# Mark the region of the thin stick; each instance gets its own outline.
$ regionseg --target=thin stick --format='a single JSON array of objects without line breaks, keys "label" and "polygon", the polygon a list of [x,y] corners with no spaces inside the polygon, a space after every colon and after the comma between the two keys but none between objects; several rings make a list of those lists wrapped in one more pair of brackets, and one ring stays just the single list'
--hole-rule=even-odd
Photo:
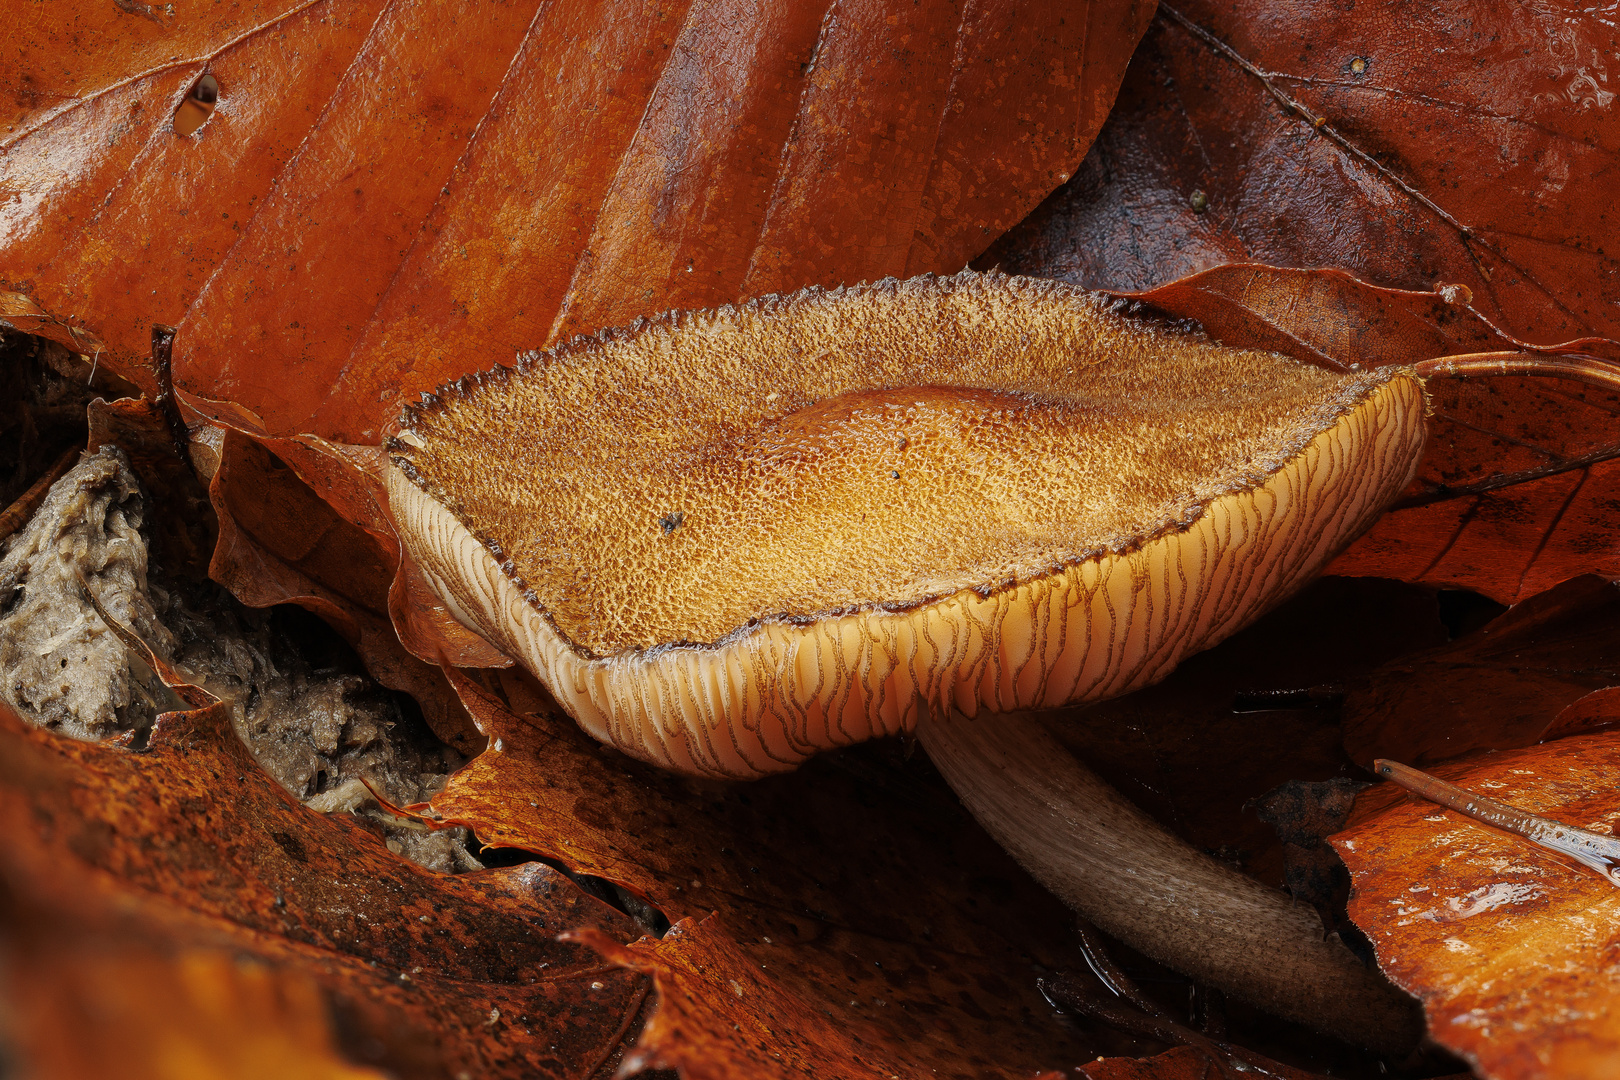
[{"label": "thin stick", "polygon": [[159,390],[154,402],[166,420],[178,455],[185,464],[195,472],[189,452],[190,433],[180,412],[178,402],[174,394],[172,375],[172,349],[176,331],[174,327],[154,323],[152,330],[152,359]]},{"label": "thin stick", "polygon": [[28,521],[44,500],[53,484],[70,470],[81,452],[79,447],[69,447],[40,478],[0,514],[0,543],[8,538]]},{"label": "thin stick", "polygon": [[1620,368],[1600,358],[1580,353],[1550,355],[1513,351],[1503,351],[1438,357],[1415,364],[1413,369],[1420,377],[1521,376],[1563,378],[1620,393]]},{"label": "thin stick", "polygon": [[1488,825],[1514,834],[1570,858],[1594,870],[1613,884],[1620,885],[1620,838],[1596,833],[1545,818],[1486,796],[1477,795],[1424,772],[1387,759],[1374,761],[1374,771],[1412,793]]}]

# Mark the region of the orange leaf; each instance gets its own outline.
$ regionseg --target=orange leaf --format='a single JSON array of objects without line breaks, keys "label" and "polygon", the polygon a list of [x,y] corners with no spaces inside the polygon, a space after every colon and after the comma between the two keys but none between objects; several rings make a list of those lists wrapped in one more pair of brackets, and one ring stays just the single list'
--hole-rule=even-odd
[{"label": "orange leaf", "polygon": [[[1431,1036],[1493,1080],[1612,1077],[1620,1060],[1616,954],[1620,947],[1620,892],[1602,876],[1512,836],[1383,785],[1362,795],[1355,825],[1332,840],[1351,872],[1355,890],[1348,913],[1373,941],[1381,968],[1399,985],[1423,999]],[[1566,823],[1607,833],[1620,816],[1613,802],[1613,779],[1620,766],[1620,734],[1600,732],[1433,769],[1435,774],[1468,789]]]},{"label": "orange leaf", "polygon": [[[493,675],[501,694],[451,670],[449,676],[494,748],[453,776],[431,805],[446,821],[472,825],[486,843],[526,847],[623,886],[650,901],[674,921],[719,915],[665,943],[636,947],[648,964],[674,968],[659,1007],[672,1010],[669,1026],[652,1029],[644,1055],[694,1068],[709,1048],[719,1054],[715,1075],[858,1075],[881,1063],[877,1076],[970,1073],[985,1077],[1018,1077],[1096,1056],[1096,1034],[1047,1023],[1051,1010],[1034,985],[1039,970],[1086,970],[1069,931],[1072,914],[1025,875],[973,822],[921,754],[904,760],[892,742],[816,758],[797,772],[742,786],[695,781],[659,772],[591,741],[525,678],[506,670]],[[695,1016],[684,991],[743,1012],[726,1022]],[[762,1023],[779,1030],[783,1044],[760,1047]],[[743,1067],[774,1060],[772,1050],[784,1055],[776,1072]],[[674,1045],[677,1032],[699,1040],[692,1048]],[[735,978],[745,989],[740,1004],[728,981]]]},{"label": "orange leaf", "polygon": [[[762,5],[724,0],[617,3],[380,5],[362,0],[292,0],[202,14],[153,6],[31,5],[13,0],[7,21],[31,26],[15,70],[26,72],[0,139],[0,293],[28,327],[105,351],[120,371],[139,371],[153,321],[178,325],[175,380],[185,390],[250,409],[269,431],[373,443],[397,399],[551,341],[670,307],[699,307],[801,286],[959,268],[1072,173],[1110,107],[1128,56],[1151,14],[1150,0],[1090,0],[1080,5],[831,4],[818,0]],[[172,119],[205,72],[217,81],[217,105],[192,135],[177,135]]]},{"label": "orange leaf", "polygon": [[[590,925],[626,941],[639,931],[627,918],[579,892],[564,876],[539,863],[455,877],[430,873],[391,854],[355,817],[317,814],[300,806],[257,766],[233,733],[223,705],[162,716],[144,752],[76,742],[24,725],[8,708],[0,709],[0,813],[13,826],[0,853],[0,955],[6,959],[0,997],[23,1023],[8,1026],[8,1047],[50,1077],[211,1077],[301,1074],[349,1077],[382,1075],[344,1062],[355,1058],[390,1074],[587,1077],[614,1053],[641,1011],[648,986],[640,977],[607,968],[584,949],[553,940],[558,931]],[[206,703],[206,691],[180,685],[180,695]]]}]

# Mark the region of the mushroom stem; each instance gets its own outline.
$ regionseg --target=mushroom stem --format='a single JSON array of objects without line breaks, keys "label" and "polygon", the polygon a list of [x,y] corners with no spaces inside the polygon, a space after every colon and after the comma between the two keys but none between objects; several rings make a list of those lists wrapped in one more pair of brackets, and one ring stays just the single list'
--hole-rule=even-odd
[{"label": "mushroom stem", "polygon": [[1164,829],[1079,762],[1030,716],[1013,713],[969,719],[955,710],[942,710],[920,725],[919,736],[934,763],[979,822],[1043,885],[1106,932],[1170,967],[1272,1013],[1385,1054],[1403,1056],[1415,1048],[1424,1030],[1418,1004],[1362,963],[1339,940],[1328,940],[1314,911],[1205,855]]}]

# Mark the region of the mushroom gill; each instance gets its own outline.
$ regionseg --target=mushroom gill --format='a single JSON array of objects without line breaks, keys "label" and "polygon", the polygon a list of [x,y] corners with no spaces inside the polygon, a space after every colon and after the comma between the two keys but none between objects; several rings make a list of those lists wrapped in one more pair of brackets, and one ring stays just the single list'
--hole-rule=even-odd
[{"label": "mushroom gill", "polygon": [[1122,314],[1119,304],[1060,283],[968,273],[774,298],[714,312],[673,316],[574,342],[447,388],[406,414],[390,447],[389,493],[407,547],[456,616],[531,669],[590,734],[636,757],[682,772],[747,779],[792,768],[820,750],[913,730],[924,716],[949,708],[973,715],[1108,699],[1151,682],[1243,626],[1297,587],[1370,522],[1411,477],[1423,438],[1420,382],[1401,372],[1329,373],[1274,354],[1230,348]]},{"label": "mushroom gill", "polygon": [[459,382],[406,411],[390,444],[389,499],[404,544],[454,615],[535,673],[587,732],[635,757],[678,771],[745,780],[792,768],[818,751],[913,729],[968,808],[1038,879],[1098,924],[1154,958],[1279,1014],[1391,1052],[1414,1045],[1422,1026],[1409,1001],[1324,934],[1314,915],[1166,833],[1041,734],[1021,710],[1101,700],[1151,683],[1276,605],[1365,528],[1410,480],[1423,450],[1425,391],[1410,370],[1332,373],[1270,353],[1228,348],[1063,283],[967,273],[774,298],[607,331]]}]

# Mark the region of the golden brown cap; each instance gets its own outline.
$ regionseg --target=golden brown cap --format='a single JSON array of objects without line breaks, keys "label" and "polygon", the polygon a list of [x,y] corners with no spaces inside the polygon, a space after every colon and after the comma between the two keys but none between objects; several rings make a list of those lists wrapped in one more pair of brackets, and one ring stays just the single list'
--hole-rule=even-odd
[{"label": "golden brown cap", "polygon": [[1232,349],[1122,312],[1120,303],[1056,282],[967,273],[776,297],[712,312],[674,315],[585,339],[453,385],[406,414],[391,448],[390,495],[407,545],[456,615],[531,668],[590,732],[637,756],[683,770],[740,777],[782,770],[818,750],[912,727],[927,710],[952,704],[970,714],[1095,699],[1138,687],[1237,628],[1305,579],[1367,524],[1411,477],[1423,439],[1421,385],[1403,372],[1330,373],[1269,353]]}]

